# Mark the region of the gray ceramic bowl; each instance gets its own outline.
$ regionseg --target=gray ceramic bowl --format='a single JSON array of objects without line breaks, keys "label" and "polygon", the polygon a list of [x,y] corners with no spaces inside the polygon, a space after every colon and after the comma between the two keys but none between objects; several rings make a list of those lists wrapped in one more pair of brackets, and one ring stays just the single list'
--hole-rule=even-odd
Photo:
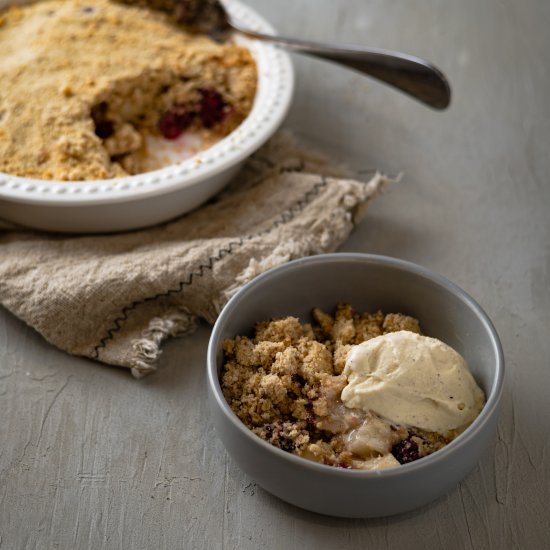
[{"label": "gray ceramic bowl", "polygon": [[[490,320],[478,304],[462,290],[441,276],[412,263],[382,256],[341,253],[315,256],[291,262],[262,274],[240,290],[225,307],[214,327],[208,350],[208,387],[210,411],[218,434],[229,453],[243,471],[269,492],[292,504],[318,513],[351,518],[377,517],[400,513],[422,506],[451,490],[474,466],[492,439],[496,426],[504,373],[504,360],[498,336]],[[310,312],[314,306],[331,311],[340,302],[350,303],[358,311],[400,312],[418,318],[425,334],[443,340],[464,356],[474,376],[486,393],[487,403],[478,417],[468,429],[444,449],[420,460],[397,468],[378,471],[345,470],[311,462],[271,446],[246,428],[226,403],[220,387],[219,376],[223,360],[222,343],[225,338],[251,333],[256,321],[293,314],[303,321],[311,321]]]}]

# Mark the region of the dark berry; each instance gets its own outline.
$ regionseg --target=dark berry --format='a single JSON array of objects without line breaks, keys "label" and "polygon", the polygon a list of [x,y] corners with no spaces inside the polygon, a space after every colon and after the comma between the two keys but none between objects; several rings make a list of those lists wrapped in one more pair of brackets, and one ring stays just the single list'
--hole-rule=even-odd
[{"label": "dark berry", "polygon": [[346,469],[351,469],[351,465],[348,464],[344,462],[340,462],[333,465],[336,467]]},{"label": "dark berry", "polygon": [[114,129],[112,122],[108,120],[97,121],[95,128],[95,134],[102,139],[106,139],[113,135]]},{"label": "dark berry", "polygon": [[420,458],[419,451],[417,443],[410,439],[405,439],[393,446],[392,451],[393,456],[401,463],[399,464],[405,464],[416,460]]},{"label": "dark berry", "polygon": [[225,111],[226,105],[220,93],[212,89],[200,89],[201,96],[199,111],[199,115],[205,128],[211,128],[224,119],[226,113]]},{"label": "dark berry", "polygon": [[288,452],[292,452],[295,448],[295,443],[291,438],[284,436],[280,436],[279,443],[279,447],[283,450]]},{"label": "dark berry", "polygon": [[158,129],[164,138],[170,140],[178,138],[183,132],[183,131],[189,127],[193,119],[193,115],[189,113],[173,111],[166,111],[160,118],[157,124]]},{"label": "dark berry", "polygon": [[112,121],[109,120],[107,116],[108,106],[107,102],[103,101],[91,107],[91,116],[95,124],[95,134],[102,139],[105,139],[109,137],[114,133],[114,129]]}]

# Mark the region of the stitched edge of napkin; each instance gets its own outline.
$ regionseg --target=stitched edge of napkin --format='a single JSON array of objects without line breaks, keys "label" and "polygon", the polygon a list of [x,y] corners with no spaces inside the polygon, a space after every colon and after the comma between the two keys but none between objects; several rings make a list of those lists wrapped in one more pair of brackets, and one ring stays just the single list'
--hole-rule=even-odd
[{"label": "stitched edge of napkin", "polygon": [[[126,359],[130,364],[131,373],[134,377],[139,379],[157,370],[159,359],[162,353],[161,347],[164,341],[171,337],[177,337],[191,334],[196,330],[198,323],[198,318],[187,310],[180,310],[168,314],[164,317],[156,317],[151,320],[147,329],[142,332],[141,337],[133,341],[131,347],[132,351]],[[304,256],[299,249],[292,250],[292,244],[287,243],[283,247],[274,249],[270,254],[258,260],[252,258],[247,268],[236,277],[234,285],[225,291],[221,302],[215,304],[216,310],[220,313],[227,301],[245,285],[259,275],[270,269],[283,264],[292,259]],[[362,193],[357,193],[354,197],[348,196],[343,205],[350,217],[353,229],[364,217],[371,201],[384,190],[387,185],[395,181],[377,172],[368,183],[364,184]],[[326,252],[333,252],[343,239],[339,238],[330,243],[326,243]],[[344,219],[340,227],[335,230],[342,237],[341,229],[347,236],[352,231],[344,228]],[[219,250],[220,257],[224,257],[225,251]]]}]

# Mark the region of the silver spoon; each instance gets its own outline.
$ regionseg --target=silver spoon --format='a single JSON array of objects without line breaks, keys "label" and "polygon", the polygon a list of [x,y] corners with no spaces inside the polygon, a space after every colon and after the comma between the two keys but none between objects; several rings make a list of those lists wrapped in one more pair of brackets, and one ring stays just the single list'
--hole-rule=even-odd
[{"label": "silver spoon", "polygon": [[[375,78],[404,92],[432,108],[442,110],[449,106],[451,95],[450,86],[444,74],[432,64],[418,57],[388,50],[350,46],[343,47],[265,34],[245,28],[231,18],[219,0],[137,0],[149,7],[169,13],[178,23],[198,32],[206,33],[219,38],[224,36],[230,29],[255,39],[272,42],[298,53],[302,53],[338,63]],[[136,4],[136,0],[120,0],[126,2]]]}]

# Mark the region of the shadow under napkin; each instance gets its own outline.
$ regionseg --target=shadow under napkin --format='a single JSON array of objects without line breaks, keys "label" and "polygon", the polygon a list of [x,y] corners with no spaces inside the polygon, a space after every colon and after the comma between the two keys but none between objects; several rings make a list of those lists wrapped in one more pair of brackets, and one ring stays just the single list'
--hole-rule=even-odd
[{"label": "shadow under napkin", "polygon": [[368,183],[348,179],[344,169],[331,165],[324,157],[299,148],[289,135],[279,134],[247,161],[244,169],[215,200],[174,221],[149,229],[113,235],[76,237],[26,232],[6,232],[0,238],[0,303],[39,332],[52,344],[69,353],[88,357],[109,364],[131,368],[134,376],[139,377],[155,370],[164,338],[193,332],[198,317],[213,323],[224,304],[244,284],[267,269],[299,257],[333,251],[346,239],[356,223],[361,219],[368,204],[389,181],[378,173]]}]

